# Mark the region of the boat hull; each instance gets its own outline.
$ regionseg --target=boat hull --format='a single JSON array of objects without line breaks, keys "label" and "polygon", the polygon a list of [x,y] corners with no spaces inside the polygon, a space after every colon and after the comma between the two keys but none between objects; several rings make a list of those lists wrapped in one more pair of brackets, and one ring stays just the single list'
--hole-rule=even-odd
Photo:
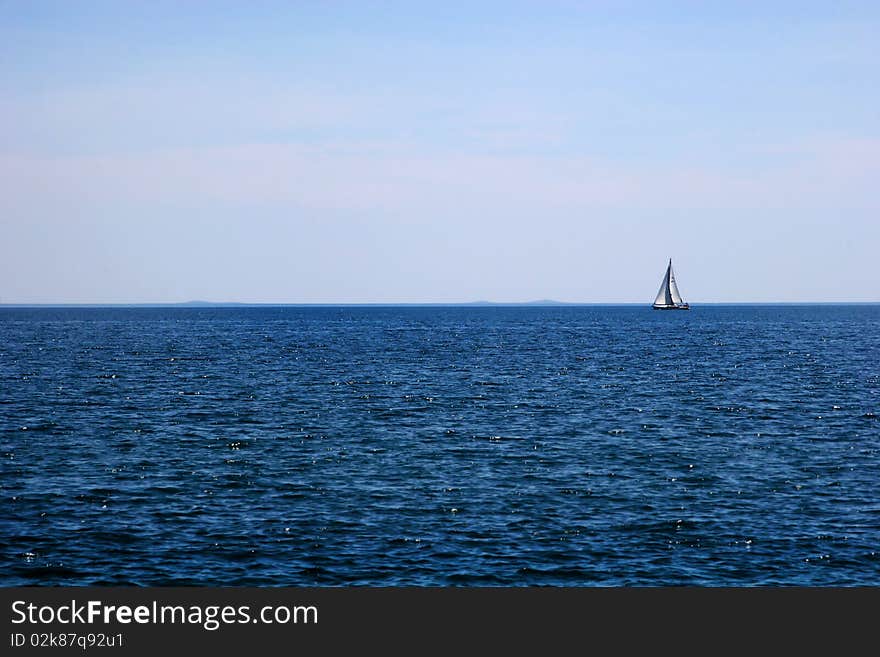
[{"label": "boat hull", "polygon": [[655,310],[688,310],[690,309],[688,304],[681,304],[679,305],[654,305],[651,307]]}]

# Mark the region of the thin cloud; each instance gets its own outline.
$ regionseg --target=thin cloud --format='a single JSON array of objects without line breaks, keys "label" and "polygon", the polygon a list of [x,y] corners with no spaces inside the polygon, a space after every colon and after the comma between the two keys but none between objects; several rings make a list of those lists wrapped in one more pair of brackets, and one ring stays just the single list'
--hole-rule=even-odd
[{"label": "thin cloud", "polygon": [[463,152],[426,155],[420,149],[397,145],[251,145],[217,148],[168,150],[127,156],[3,157],[0,163],[7,186],[5,204],[26,204],[41,196],[67,203],[162,203],[259,205],[282,204],[317,210],[356,210],[375,209],[414,214],[436,205],[475,210],[497,210],[524,205],[543,209],[734,208],[804,209],[854,207],[869,209],[880,207],[874,184],[880,173],[880,140],[846,140],[814,142],[803,147],[803,157],[755,173],[728,170],[723,166],[627,166],[594,158],[559,156],[488,155]]}]

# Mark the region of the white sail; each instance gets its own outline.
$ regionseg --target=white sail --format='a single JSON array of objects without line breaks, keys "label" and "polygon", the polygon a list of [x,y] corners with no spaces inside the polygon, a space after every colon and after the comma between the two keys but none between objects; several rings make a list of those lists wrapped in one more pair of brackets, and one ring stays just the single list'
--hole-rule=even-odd
[{"label": "white sail", "polygon": [[671,301],[669,289],[669,268],[664,275],[658,292],[653,305],[661,306],[670,305]]}]

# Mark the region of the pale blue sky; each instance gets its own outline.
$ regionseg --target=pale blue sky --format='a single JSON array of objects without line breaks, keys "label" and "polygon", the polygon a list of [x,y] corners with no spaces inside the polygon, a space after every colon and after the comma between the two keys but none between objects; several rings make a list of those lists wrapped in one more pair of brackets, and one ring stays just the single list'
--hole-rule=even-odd
[{"label": "pale blue sky", "polygon": [[192,299],[280,303],[518,301],[545,298],[579,302],[652,302],[668,257],[673,257],[682,293],[688,301],[879,301],[880,290],[880,3],[785,2],[677,3],[641,2],[9,2],[0,2],[0,302],[172,302]]}]

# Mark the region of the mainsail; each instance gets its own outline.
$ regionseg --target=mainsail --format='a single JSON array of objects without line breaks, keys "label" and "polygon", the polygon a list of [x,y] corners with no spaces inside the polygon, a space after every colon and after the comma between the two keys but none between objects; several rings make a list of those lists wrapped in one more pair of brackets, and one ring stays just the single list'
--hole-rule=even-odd
[{"label": "mainsail", "polygon": [[673,304],[677,305],[683,303],[683,301],[678,289],[675,279],[672,266],[671,259],[668,268],[668,285],[669,295]]},{"label": "mainsail", "polygon": [[683,302],[676,283],[671,261],[670,259],[667,269],[661,282],[661,285],[653,305],[656,308],[687,308],[687,304]]}]

